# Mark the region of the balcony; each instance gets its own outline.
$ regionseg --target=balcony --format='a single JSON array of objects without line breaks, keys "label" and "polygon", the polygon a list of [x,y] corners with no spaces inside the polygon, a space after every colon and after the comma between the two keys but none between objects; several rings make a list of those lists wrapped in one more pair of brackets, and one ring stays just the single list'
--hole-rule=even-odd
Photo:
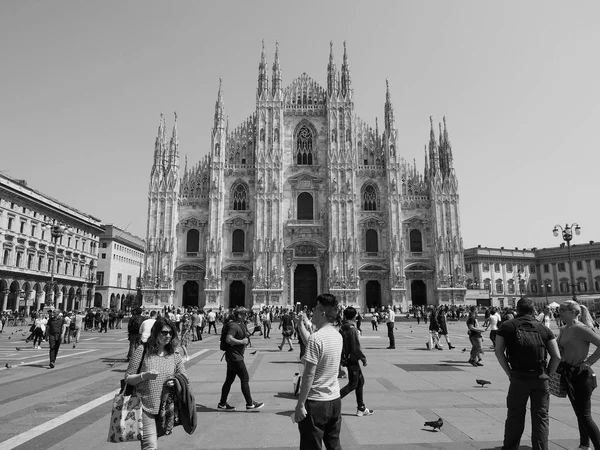
[{"label": "balcony", "polygon": [[360,256],[364,259],[382,259],[386,257],[386,253],[384,252],[362,252]]}]

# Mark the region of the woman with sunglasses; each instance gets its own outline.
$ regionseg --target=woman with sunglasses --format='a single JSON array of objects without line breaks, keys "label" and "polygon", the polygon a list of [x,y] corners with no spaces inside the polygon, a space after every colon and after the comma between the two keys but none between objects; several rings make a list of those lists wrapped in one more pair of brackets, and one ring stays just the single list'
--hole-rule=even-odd
[{"label": "woman with sunglasses", "polygon": [[[593,331],[593,322],[587,308],[572,300],[561,303],[559,311],[561,319],[565,325],[560,332],[558,343],[561,355],[561,362],[558,371],[567,388],[567,394],[577,417],[580,436],[580,449],[590,449],[590,439],[596,449],[600,449],[600,432],[592,417],[591,408],[591,395],[597,384],[595,374],[590,367],[600,359],[600,337]],[[590,343],[597,347],[592,355],[588,356]]]},{"label": "woman with sunglasses", "polygon": [[143,438],[141,442],[141,449],[157,449],[157,431],[156,420],[159,412],[162,392],[166,381],[176,374],[182,374],[187,378],[183,360],[176,350],[179,343],[176,327],[172,321],[164,317],[159,317],[152,328],[150,337],[145,345],[137,348],[130,360],[126,378],[126,383],[136,386],[142,400]]}]

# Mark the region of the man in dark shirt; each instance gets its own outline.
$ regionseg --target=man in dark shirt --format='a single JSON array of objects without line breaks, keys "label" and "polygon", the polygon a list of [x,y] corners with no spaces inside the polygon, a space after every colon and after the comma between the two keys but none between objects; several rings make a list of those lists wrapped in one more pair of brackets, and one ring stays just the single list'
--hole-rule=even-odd
[{"label": "man in dark shirt", "polygon": [[218,405],[218,409],[229,411],[234,411],[235,407],[228,404],[227,401],[231,386],[237,375],[240,380],[242,393],[246,401],[246,410],[255,410],[263,407],[264,403],[253,401],[250,391],[249,384],[249,375],[244,360],[244,355],[245,347],[249,342],[247,329],[245,324],[248,311],[245,307],[237,307],[234,312],[234,318],[222,326],[227,328],[227,334],[225,340],[228,345],[225,356],[227,367],[226,379],[222,387],[221,397]]},{"label": "man in dark shirt", "polygon": [[46,327],[46,337],[48,338],[49,346],[49,359],[50,361],[49,366],[51,369],[55,367],[55,363],[61,342],[61,336],[63,324],[63,319],[59,315],[59,310],[48,310],[49,318]]},{"label": "man in dark shirt", "polygon": [[[531,399],[532,445],[533,450],[548,450],[549,409],[549,375],[555,373],[560,361],[558,346],[552,332],[534,318],[534,304],[531,299],[521,298],[517,303],[517,317],[502,323],[497,333],[495,354],[501,366],[509,378],[510,384],[507,399],[507,418],[505,424],[503,450],[518,450],[524,428],[527,402]],[[548,353],[551,358],[549,363],[545,360]]]}]

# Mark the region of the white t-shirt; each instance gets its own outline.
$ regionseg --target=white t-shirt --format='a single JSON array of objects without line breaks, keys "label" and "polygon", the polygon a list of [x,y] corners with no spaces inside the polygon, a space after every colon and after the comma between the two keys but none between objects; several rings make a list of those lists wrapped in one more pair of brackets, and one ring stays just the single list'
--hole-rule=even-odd
[{"label": "white t-shirt", "polygon": [[342,346],[342,336],[333,326],[328,324],[310,335],[307,342],[305,354],[303,358],[304,362],[316,364],[316,371],[314,379],[307,398],[316,401],[329,401],[334,400],[340,397],[340,389],[338,379],[338,374],[341,356]]},{"label": "white t-shirt", "polygon": [[141,324],[139,330],[140,335],[141,333],[141,342],[146,343],[151,334],[151,330],[153,326],[156,321],[156,319],[152,319],[151,318],[144,320]]},{"label": "white t-shirt", "polygon": [[207,316],[208,322],[215,322],[216,318],[216,314],[214,311],[210,311]]},{"label": "white t-shirt", "polygon": [[387,313],[387,318],[386,323],[394,323],[395,321],[395,314],[393,310],[391,308]]},{"label": "white t-shirt", "polygon": [[489,320],[489,326],[490,330],[495,331],[493,330],[498,330],[498,324],[501,318],[499,314],[500,313],[495,312],[497,313],[490,315]]},{"label": "white t-shirt", "polygon": [[549,315],[545,316],[543,312],[537,316],[536,319],[543,324],[548,328],[550,328],[551,316]]}]

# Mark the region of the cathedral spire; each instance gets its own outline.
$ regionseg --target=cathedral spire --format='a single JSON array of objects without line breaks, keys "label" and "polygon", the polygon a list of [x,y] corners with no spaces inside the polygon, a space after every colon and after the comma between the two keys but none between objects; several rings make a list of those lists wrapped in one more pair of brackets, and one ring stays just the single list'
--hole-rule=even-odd
[{"label": "cathedral spire", "polygon": [[450,141],[448,135],[446,124],[446,119],[444,115],[443,119],[444,131],[443,131],[445,151],[446,151],[447,164],[446,165],[448,173],[448,175],[450,175],[452,170],[453,170],[453,160],[452,149]]},{"label": "cathedral spire", "polygon": [[163,163],[164,155],[164,117],[161,112],[160,118],[159,125],[155,142],[154,160],[152,169],[150,173],[154,173],[157,168],[162,167]]},{"label": "cathedral spire", "polygon": [[430,129],[429,152],[430,174],[431,178],[434,178],[439,171],[439,167],[437,147],[434,129],[432,116],[430,116]]},{"label": "cathedral spire", "polygon": [[429,167],[428,152],[427,145],[425,145],[424,148],[424,181],[427,183],[429,179]]},{"label": "cathedral spire", "polygon": [[170,148],[171,152],[177,152],[178,150],[179,143],[178,134],[177,117],[178,117],[176,112],[174,112],[174,121],[171,140],[170,141]]},{"label": "cathedral spire", "polygon": [[346,42],[344,41],[343,45],[344,49],[342,69],[341,80],[341,86],[342,96],[347,99],[350,99],[352,94],[351,82],[350,69],[348,62],[347,52],[346,47]]},{"label": "cathedral spire", "polygon": [[264,39],[262,42],[261,63],[260,61],[259,65],[258,81],[257,98],[259,99],[264,97],[262,96],[268,92],[268,87],[267,68],[265,50]]},{"label": "cathedral spire", "polygon": [[388,131],[393,131],[395,128],[395,121],[393,107],[391,101],[391,97],[389,87],[389,82],[386,78],[386,97],[385,106],[384,111],[385,109],[385,129]]},{"label": "cathedral spire", "polygon": [[272,86],[272,94],[274,98],[277,94],[282,92],[282,79],[280,63],[279,61],[278,42],[276,42],[275,56],[273,65]]},{"label": "cathedral spire", "polygon": [[330,98],[336,94],[337,87],[336,85],[337,71],[334,59],[333,50],[333,43],[334,42],[330,41],[330,51],[328,69],[327,81],[327,85],[328,95]]},{"label": "cathedral spire", "polygon": [[224,122],[225,120],[223,112],[224,110],[222,96],[222,76],[219,79],[219,87],[217,99],[215,106],[214,123],[214,129],[216,130],[224,127]]}]

